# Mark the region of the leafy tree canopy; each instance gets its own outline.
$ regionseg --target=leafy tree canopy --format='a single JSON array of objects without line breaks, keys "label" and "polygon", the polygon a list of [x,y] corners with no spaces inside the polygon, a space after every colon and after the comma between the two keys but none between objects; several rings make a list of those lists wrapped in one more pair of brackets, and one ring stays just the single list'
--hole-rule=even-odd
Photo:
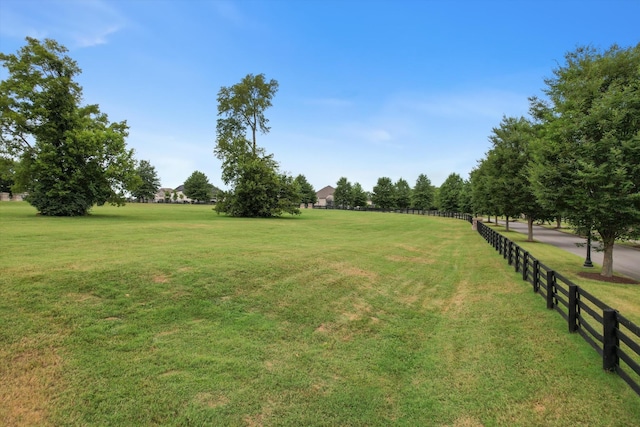
[{"label": "leafy tree canopy", "polygon": [[407,181],[401,178],[395,183],[395,206],[399,209],[406,209],[410,207],[411,203],[411,199],[412,191]]},{"label": "leafy tree canopy", "polygon": [[360,183],[357,182],[352,185],[352,202],[354,207],[366,207],[368,204],[368,195],[366,191],[365,192]]},{"label": "leafy tree canopy", "polygon": [[300,204],[304,204],[307,207],[309,204],[314,205],[318,201],[317,197],[316,192],[312,185],[309,183],[304,175],[300,174],[295,178],[295,182],[296,182],[299,188],[301,197]]},{"label": "leafy tree canopy", "polygon": [[377,208],[384,209],[392,209],[395,205],[395,187],[393,183],[390,178],[386,177],[381,177],[377,180],[377,184],[373,188],[372,197],[372,201]]},{"label": "leafy tree canopy", "polygon": [[554,76],[545,81],[548,101],[531,98],[532,113],[542,129],[535,153],[535,161],[531,170],[531,181],[535,184],[534,189],[541,202],[552,208],[559,206],[558,200],[565,216],[578,228],[584,230],[595,230],[603,242],[604,256],[602,275],[610,277],[613,273],[613,247],[615,239],[637,236],[640,224],[640,43],[625,50],[615,45],[603,52],[590,47],[581,47],[565,55],[565,63],[554,70]]},{"label": "leafy tree canopy", "polygon": [[140,201],[145,201],[154,197],[160,187],[160,181],[154,166],[147,160],[141,160],[135,170],[135,172],[139,178],[139,185],[138,185],[130,191],[134,197]]},{"label": "leafy tree canopy", "polygon": [[110,203],[118,205],[125,203],[125,191],[137,185],[138,179],[134,171],[133,151],[126,148],[125,140],[129,133],[126,122],[110,123],[106,114],[101,113],[97,105],[81,106],[82,89],[74,79],[80,72],[76,62],[66,55],[67,49],[53,40],[47,39],[41,42],[33,38],[27,38],[27,44],[15,54],[0,54],[0,61],[8,72],[8,77],[0,83],[0,145],[1,151],[18,160],[16,171],[16,188],[29,193],[27,199],[42,215],[70,216],[85,215],[94,204]]},{"label": "leafy tree canopy", "polygon": [[0,156],[0,192],[4,192],[13,193],[12,188],[15,182],[15,173],[16,163],[13,159],[6,157]]},{"label": "leafy tree canopy", "polygon": [[346,177],[341,177],[337,182],[333,197],[334,197],[334,203],[337,207],[346,208],[353,206],[353,196],[352,185]]},{"label": "leafy tree canopy", "polygon": [[257,132],[269,133],[268,121],[264,115],[265,110],[272,105],[271,101],[278,88],[278,83],[274,80],[267,81],[263,74],[256,75],[248,74],[237,84],[230,87],[222,87],[218,94],[218,115],[215,154],[222,162],[222,181],[232,188],[227,192],[222,192],[215,211],[235,216],[256,217],[278,216],[284,213],[300,214],[299,206],[301,198],[299,184],[292,178],[279,172],[278,165],[273,159],[273,155],[267,155],[263,149],[257,145],[256,136]]},{"label": "leafy tree canopy", "polygon": [[439,190],[439,208],[444,211],[455,212],[460,211],[460,196],[463,189],[464,182],[460,175],[456,173],[451,173],[441,186]]},{"label": "leafy tree canopy", "polygon": [[417,179],[414,188],[412,195],[412,204],[415,208],[423,210],[427,210],[434,206],[434,189],[428,177],[424,174],[420,174]]},{"label": "leafy tree canopy", "polygon": [[194,171],[187,179],[184,183],[184,194],[188,197],[193,200],[209,202],[213,196],[212,187],[206,175],[202,172],[198,171]]}]

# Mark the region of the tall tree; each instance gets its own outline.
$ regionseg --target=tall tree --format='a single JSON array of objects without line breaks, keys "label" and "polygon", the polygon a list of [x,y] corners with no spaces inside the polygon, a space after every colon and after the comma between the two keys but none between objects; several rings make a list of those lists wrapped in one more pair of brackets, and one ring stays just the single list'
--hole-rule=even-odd
[{"label": "tall tree", "polygon": [[352,202],[354,207],[367,207],[368,203],[368,195],[359,182],[355,182],[352,187]]},{"label": "tall tree", "polygon": [[70,216],[85,215],[94,204],[112,203],[119,206],[125,202],[125,192],[137,184],[133,151],[126,148],[125,138],[129,135],[126,122],[110,123],[106,115],[101,113],[97,105],[81,106],[82,88],[74,79],[80,72],[77,63],[66,55],[67,49],[53,40],[47,39],[41,42],[27,37],[27,44],[15,54],[0,54],[0,61],[8,72],[8,77],[0,83],[0,139],[2,151],[19,159],[15,181],[20,190],[28,192],[27,200],[43,215]]},{"label": "tall tree", "polygon": [[493,180],[492,180],[494,157],[487,157],[479,162],[477,167],[472,170],[470,174],[471,192],[471,198],[474,213],[487,214],[489,217],[488,221],[491,222],[491,215],[498,215],[499,211],[495,199],[496,195],[492,187]]},{"label": "tall tree", "polygon": [[377,183],[373,188],[372,197],[372,201],[375,206],[381,209],[385,210],[393,208],[395,205],[395,187],[393,183],[390,178],[386,177],[382,177],[378,178]]},{"label": "tall tree", "polygon": [[439,190],[439,209],[445,211],[452,212],[456,212],[460,210],[459,202],[464,183],[462,177],[456,173],[451,173],[441,186]]},{"label": "tall tree", "polygon": [[464,213],[470,213],[473,211],[472,198],[472,189],[471,184],[469,180],[464,180],[462,188],[459,194],[458,203],[460,211]]},{"label": "tall tree", "polygon": [[395,184],[395,206],[399,209],[408,209],[411,204],[411,195],[412,191],[407,181],[400,177]]},{"label": "tall tree", "polygon": [[145,202],[154,197],[160,187],[160,182],[155,168],[148,160],[141,160],[136,168],[135,172],[139,178],[139,185],[134,188],[131,192],[133,196],[141,202],[145,201]]},{"label": "tall tree", "polygon": [[[222,87],[217,96],[219,118],[217,122],[218,135],[230,140],[241,139],[245,141],[254,157],[258,154],[256,139],[256,132],[266,134],[271,129],[267,126],[268,120],[264,115],[264,111],[272,105],[271,101],[278,89],[278,82],[274,80],[266,81],[264,74],[248,74],[239,83],[229,87]],[[251,140],[246,138],[246,129],[250,130]]]},{"label": "tall tree", "polygon": [[[264,112],[272,105],[271,101],[278,88],[278,81],[272,80],[267,82],[263,74],[256,75],[248,74],[237,84],[230,87],[222,87],[218,94],[218,116],[215,154],[222,162],[222,181],[231,187],[229,191],[221,193],[220,199],[216,205],[216,211],[236,216],[259,217],[280,215],[284,212],[294,214],[299,214],[300,189],[294,179],[279,172],[277,162],[261,148],[257,145],[256,136],[258,132],[265,134],[270,130]],[[259,190],[264,192],[258,195]]]},{"label": "tall tree", "polygon": [[[531,171],[536,193],[544,203],[555,204],[559,195],[564,201],[564,214],[575,227],[588,233],[595,231],[603,243],[604,259],[601,274],[606,277],[613,276],[613,252],[615,239],[636,237],[640,231],[640,112],[640,43],[625,50],[615,45],[603,52],[590,47],[581,47],[565,55],[565,63],[553,71],[554,76],[545,81],[548,103],[532,98],[535,115],[546,129],[544,143],[538,144],[534,164]],[[549,198],[550,192],[558,195]]]},{"label": "tall tree", "polygon": [[416,208],[422,210],[427,210],[431,208],[434,204],[434,190],[430,180],[425,174],[420,174],[417,179],[414,188],[412,195],[412,205]]},{"label": "tall tree", "polygon": [[307,208],[309,204],[313,205],[318,201],[317,197],[316,192],[312,185],[309,183],[304,175],[300,174],[294,179],[299,187],[301,197],[300,204],[304,204]]},{"label": "tall tree", "polygon": [[346,209],[353,206],[353,198],[352,185],[346,177],[341,177],[337,182],[333,197],[334,197],[334,203],[338,208]]},{"label": "tall tree", "polygon": [[[184,183],[184,194],[191,199],[199,201],[209,202],[213,196],[212,191],[212,186],[204,173],[199,171],[194,171],[187,179]],[[168,197],[171,197],[170,193]]]},{"label": "tall tree", "polygon": [[15,183],[15,173],[16,163],[13,159],[6,157],[0,156],[0,192],[7,192],[12,194],[13,192],[12,188]]},{"label": "tall tree", "polygon": [[506,216],[506,229],[509,230],[509,218],[517,217],[524,213],[528,222],[528,240],[533,241],[533,221],[540,219],[544,219],[549,216],[547,212],[540,204],[534,194],[529,177],[529,169],[532,158],[532,144],[535,138],[534,128],[531,122],[524,118],[504,117],[499,127],[493,128],[490,138],[493,147],[486,156],[491,157],[493,167],[488,170],[490,177],[490,186],[493,193],[492,199],[501,214]]}]

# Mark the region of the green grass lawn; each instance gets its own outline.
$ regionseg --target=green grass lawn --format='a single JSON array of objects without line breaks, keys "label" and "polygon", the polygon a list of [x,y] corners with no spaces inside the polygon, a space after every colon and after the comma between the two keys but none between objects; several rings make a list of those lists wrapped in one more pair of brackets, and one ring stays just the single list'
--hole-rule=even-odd
[{"label": "green grass lawn", "polygon": [[380,426],[388,425],[503,426],[627,426],[640,421],[640,399],[619,377],[601,371],[601,358],[578,335],[566,333],[566,323],[557,313],[546,310],[544,302],[466,222],[454,219],[366,212],[304,210],[301,217],[276,219],[235,219],[216,215],[209,206],[175,205],[135,205],[95,208],[91,216],[82,218],[50,218],[38,216],[24,203],[4,202],[0,204],[2,270],[0,284],[0,425],[79,425]]}]

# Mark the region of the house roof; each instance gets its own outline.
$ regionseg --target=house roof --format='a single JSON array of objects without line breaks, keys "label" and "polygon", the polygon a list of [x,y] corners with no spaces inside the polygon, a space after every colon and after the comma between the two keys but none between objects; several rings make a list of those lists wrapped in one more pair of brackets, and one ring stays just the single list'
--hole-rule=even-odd
[{"label": "house roof", "polygon": [[330,196],[334,195],[335,190],[336,189],[331,186],[327,186],[316,192],[317,199],[325,199]]}]

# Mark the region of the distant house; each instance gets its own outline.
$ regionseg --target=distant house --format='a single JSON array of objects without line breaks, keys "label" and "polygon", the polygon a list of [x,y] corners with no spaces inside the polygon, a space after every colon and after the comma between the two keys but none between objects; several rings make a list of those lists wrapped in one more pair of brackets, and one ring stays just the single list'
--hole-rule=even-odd
[{"label": "distant house", "polygon": [[191,203],[192,201],[191,199],[187,197],[184,193],[184,185],[180,185],[174,190],[177,194],[178,198],[176,202],[187,203]]},{"label": "distant house", "polygon": [[164,203],[167,198],[167,193],[170,201],[173,191],[173,189],[169,188],[161,188],[155,193],[153,202],[160,203]]},{"label": "distant house", "polygon": [[[153,202],[158,203],[164,203],[168,199],[169,203],[194,203],[195,201],[185,195],[184,190],[184,185],[180,185],[174,189],[170,188],[159,188],[154,197]],[[216,202],[217,195],[220,189],[211,184],[211,190],[213,196],[211,200],[207,201],[202,201],[200,202],[212,203]],[[174,201],[174,192],[176,194],[176,198]]]},{"label": "distant house", "polygon": [[316,206],[320,206],[322,207],[329,206],[333,206],[333,195],[336,189],[331,186],[327,186],[315,193],[318,199]]},{"label": "distant house", "polygon": [[27,194],[25,193],[20,193],[12,194],[8,192],[0,192],[0,201],[23,201]]}]

